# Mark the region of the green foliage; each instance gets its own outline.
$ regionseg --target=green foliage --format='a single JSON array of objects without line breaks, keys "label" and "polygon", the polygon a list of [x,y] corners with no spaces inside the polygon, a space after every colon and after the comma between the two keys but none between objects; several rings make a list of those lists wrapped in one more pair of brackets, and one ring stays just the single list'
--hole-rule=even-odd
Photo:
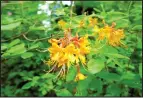
[{"label": "green foliage", "polygon": [[24,53],[20,56],[24,59],[29,58],[33,56],[34,56],[34,54],[30,52],[25,52],[27,53]]},{"label": "green foliage", "polygon": [[66,77],[66,81],[68,82],[69,81],[73,81],[75,78],[76,74],[76,70],[73,66],[72,69],[71,67]]},{"label": "green foliage", "polygon": [[[75,7],[72,8],[73,12],[71,12],[71,7],[63,5],[61,2],[57,6],[55,1],[54,3],[50,4],[51,16],[47,16],[45,13],[37,14],[38,8],[38,4],[44,4],[44,1],[1,1],[2,5],[1,10],[1,31],[1,87],[1,96],[18,96],[16,97],[25,96],[37,96],[41,97],[58,96],[142,96],[142,32],[142,5],[140,1],[109,1],[111,2],[103,1],[75,1]],[[74,37],[78,31],[80,37],[86,34],[89,34],[88,40],[89,40],[91,48],[93,49],[86,57],[86,65],[79,64],[80,70],[87,78],[83,80],[75,81],[77,73],[77,69],[75,68],[76,64],[71,64],[67,72],[67,75],[61,79],[56,72],[57,68],[51,72],[47,72],[54,66],[50,66],[44,62],[50,60],[50,55],[47,49],[51,46],[48,42],[49,39],[52,38],[58,39],[64,36],[62,29],[58,25],[58,21],[62,19],[73,24],[67,26],[72,28],[72,34]],[[79,23],[84,17],[87,25],[89,16],[98,17],[99,27],[103,27],[100,23],[103,19],[107,23],[111,25],[114,21],[116,24],[116,28],[124,29],[125,37],[122,41],[122,45],[119,47],[115,47],[111,46],[104,40],[99,42],[96,35],[95,36],[91,35],[94,33],[91,28],[89,29],[84,28],[77,29]],[[90,12],[88,9],[89,7],[93,8],[91,15],[76,15],[81,12],[86,10]],[[51,26],[45,27],[42,23],[43,20],[47,20],[50,21]],[[83,9],[79,11],[78,7],[82,7]],[[56,7],[60,5],[60,8]]]},{"label": "green foliage", "polygon": [[3,30],[12,30],[17,27],[22,23],[20,22],[16,22],[18,23],[14,23],[6,25],[2,25],[1,28]]},{"label": "green foliage", "polygon": [[72,96],[72,95],[69,91],[65,89],[62,89],[56,92],[57,96]]},{"label": "green foliage", "polygon": [[93,74],[100,72],[104,67],[104,59],[103,61],[100,57],[100,59],[90,59],[87,65],[88,67],[89,72],[91,72]]}]

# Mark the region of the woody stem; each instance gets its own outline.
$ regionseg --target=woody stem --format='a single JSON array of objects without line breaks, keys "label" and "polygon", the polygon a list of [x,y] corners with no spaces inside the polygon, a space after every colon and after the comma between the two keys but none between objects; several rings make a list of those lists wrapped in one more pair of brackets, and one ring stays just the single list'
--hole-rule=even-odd
[{"label": "woody stem", "polygon": [[78,73],[80,73],[80,68],[79,64],[76,64],[77,72]]}]

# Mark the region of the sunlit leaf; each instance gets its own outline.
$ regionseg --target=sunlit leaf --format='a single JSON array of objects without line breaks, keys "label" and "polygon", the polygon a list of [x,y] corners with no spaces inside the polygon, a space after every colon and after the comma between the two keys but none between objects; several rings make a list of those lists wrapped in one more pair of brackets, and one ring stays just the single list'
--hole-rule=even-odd
[{"label": "sunlit leaf", "polygon": [[1,25],[1,30],[11,30],[17,27],[22,23],[20,22],[16,22],[18,23],[14,23],[6,25]]},{"label": "sunlit leaf", "polygon": [[89,72],[93,74],[100,72],[104,67],[104,61],[101,59],[90,59],[88,63],[87,64]]},{"label": "sunlit leaf", "polygon": [[25,53],[20,56],[24,59],[29,58],[35,55],[31,52],[27,52]]},{"label": "sunlit leaf", "polygon": [[32,82],[30,82],[26,83],[25,85],[23,85],[22,89],[28,89],[32,87],[32,85],[33,87]]},{"label": "sunlit leaf", "polygon": [[72,96],[72,95],[69,91],[65,89],[61,89],[61,90],[56,92],[57,96]]},{"label": "sunlit leaf", "polygon": [[20,39],[16,39],[12,41],[8,46],[9,47],[11,47],[19,43],[20,43]]}]

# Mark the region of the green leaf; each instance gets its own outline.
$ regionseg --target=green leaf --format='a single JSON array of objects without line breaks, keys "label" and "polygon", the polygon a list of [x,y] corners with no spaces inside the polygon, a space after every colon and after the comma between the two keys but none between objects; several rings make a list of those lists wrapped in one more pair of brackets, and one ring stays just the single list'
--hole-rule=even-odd
[{"label": "green leaf", "polygon": [[30,27],[30,31],[34,31],[41,30],[45,30],[45,27],[43,26],[39,26],[41,27]]},{"label": "green leaf", "polygon": [[24,59],[29,58],[33,56],[34,54],[31,52],[27,52],[25,53],[24,53],[20,56]]},{"label": "green leaf", "polygon": [[22,89],[28,89],[32,87],[32,85],[33,87],[32,82],[30,82],[26,83],[25,85],[23,85]]},{"label": "green leaf", "polygon": [[89,72],[93,74],[100,72],[104,67],[104,61],[101,59],[90,59],[88,63],[87,64]]},{"label": "green leaf", "polygon": [[75,67],[71,67],[69,70],[68,74],[66,76],[66,81],[73,81],[74,80],[76,75],[76,71]]},{"label": "green leaf", "polygon": [[19,39],[15,39],[15,40],[11,42],[8,46],[9,48],[21,42],[20,41]]},{"label": "green leaf", "polygon": [[[106,19],[108,23],[116,22],[114,23],[118,24],[116,26],[116,28],[125,28],[129,26],[129,22],[127,14],[120,12],[109,12],[107,15],[105,21]],[[111,17],[112,17],[112,18],[111,19]]]},{"label": "green leaf", "polygon": [[127,79],[131,79],[131,80],[135,78],[136,74],[132,73],[134,72],[126,71],[128,72],[124,73],[123,74],[121,77],[122,80]]},{"label": "green leaf", "polygon": [[142,39],[140,38],[138,38],[137,48],[142,49]]},{"label": "green leaf", "polygon": [[142,64],[140,62],[139,67],[139,74],[142,79]]},{"label": "green leaf", "polygon": [[119,54],[106,53],[104,53],[106,56],[111,57],[119,58],[130,59],[129,57]]},{"label": "green leaf", "polygon": [[39,43],[35,43],[37,44],[33,44],[33,45],[28,48],[30,49],[34,49],[39,47]]},{"label": "green leaf", "polygon": [[11,53],[18,52],[18,50],[20,50],[24,48],[25,44],[23,43],[19,45],[17,45],[11,48],[7,51],[5,52]]},{"label": "green leaf", "polygon": [[89,76],[84,80],[78,81],[77,88],[79,91],[83,91],[88,89],[91,82],[93,78],[91,75],[87,75]]},{"label": "green leaf", "polygon": [[[117,54],[118,52],[118,50],[116,48],[106,45],[98,51],[100,52],[98,53],[103,54],[108,53],[113,54]],[[99,45],[100,45],[100,44],[99,43]]]},{"label": "green leaf", "polygon": [[128,28],[129,26],[130,21],[127,19],[120,19],[114,22],[117,24],[116,27],[117,28]]},{"label": "green leaf", "polygon": [[132,88],[142,89],[142,84],[140,82],[142,81],[138,81],[133,79],[131,80],[128,79],[121,81],[121,83],[128,86]]},{"label": "green leaf", "polygon": [[72,95],[69,91],[65,89],[61,89],[60,91],[56,91],[57,96],[72,96]]},{"label": "green leaf", "polygon": [[142,30],[142,25],[137,25],[133,27],[132,30]]},{"label": "green leaf", "polygon": [[12,30],[17,27],[21,24],[21,22],[17,22],[15,23],[14,23],[6,25],[1,25],[1,30]]},{"label": "green leaf", "polygon": [[15,77],[18,73],[19,72],[13,72],[9,74],[8,79],[9,80]]},{"label": "green leaf", "polygon": [[26,44],[21,43],[23,44],[17,45],[15,46],[6,51],[2,56],[2,57],[11,56],[18,55],[23,53],[26,52],[26,48],[23,46]]},{"label": "green leaf", "polygon": [[87,96],[88,94],[87,90],[86,89],[82,90],[77,89],[77,91],[75,95],[73,96]]},{"label": "green leaf", "polygon": [[95,75],[106,80],[111,81],[120,81],[121,80],[121,76],[115,73],[110,73],[106,71],[102,71],[98,73]]},{"label": "green leaf", "polygon": [[121,91],[120,87],[116,84],[110,84],[107,89],[107,94],[111,94],[113,96],[120,96],[121,92]]},{"label": "green leaf", "polygon": [[[91,90],[96,90],[98,94],[102,92],[103,83],[102,82],[100,79],[93,78],[93,79],[90,84],[89,87]],[[97,86],[97,84],[98,84],[98,85]]]},{"label": "green leaf", "polygon": [[7,48],[7,46],[6,45],[2,45],[1,48],[1,50],[6,50]]},{"label": "green leaf", "polygon": [[42,89],[42,95],[46,95],[47,91],[47,89]]},{"label": "green leaf", "polygon": [[47,73],[41,76],[42,79],[49,79],[47,80],[52,79],[57,76],[55,76],[55,75],[50,73]]}]

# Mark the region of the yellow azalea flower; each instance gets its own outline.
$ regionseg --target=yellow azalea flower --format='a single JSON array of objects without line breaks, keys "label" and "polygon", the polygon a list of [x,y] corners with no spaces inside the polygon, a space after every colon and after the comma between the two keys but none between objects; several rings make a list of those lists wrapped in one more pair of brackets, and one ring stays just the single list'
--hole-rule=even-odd
[{"label": "yellow azalea flower", "polygon": [[99,32],[100,30],[98,26],[96,24],[93,29],[94,34],[100,33]]},{"label": "yellow azalea flower", "polygon": [[60,41],[56,39],[51,39],[47,41],[50,43],[58,43]]},{"label": "yellow azalea flower", "polygon": [[94,18],[90,17],[89,20],[89,26],[92,27],[98,23],[97,18]]},{"label": "yellow azalea flower", "polygon": [[79,40],[79,45],[81,46],[85,46],[89,45],[88,38],[87,40],[88,36],[87,34],[85,37],[81,37]]},{"label": "yellow azalea flower", "polygon": [[106,38],[107,39],[109,44],[113,46],[119,46],[120,44],[120,40],[124,38],[124,34],[123,30],[117,29],[117,30],[112,27],[116,24],[114,23],[113,22],[112,26],[109,26],[107,25],[99,30],[98,35],[98,40],[102,40]]},{"label": "yellow azalea flower", "polygon": [[60,67],[64,65],[69,62],[68,57],[67,58],[64,54],[61,56],[60,57],[57,62],[58,62],[58,67]]},{"label": "yellow azalea flower", "polygon": [[46,64],[51,65],[52,65],[56,62],[50,60],[46,62]]},{"label": "yellow azalea flower", "polygon": [[90,47],[86,46],[87,47],[84,46],[82,46],[78,49],[80,49],[80,53],[83,54],[88,54],[90,51]]},{"label": "yellow azalea flower", "polygon": [[111,31],[112,33],[114,29],[112,27],[106,26],[105,27],[100,29],[99,36],[101,40],[105,38],[109,38],[109,37],[111,33]]},{"label": "yellow azalea flower", "polygon": [[73,54],[65,53],[64,57],[61,59],[65,59],[66,60],[65,65],[66,63],[67,67],[71,67],[69,66],[75,62],[75,56]]},{"label": "yellow azalea flower", "polygon": [[78,73],[76,76],[75,81],[83,80],[87,78],[87,77],[82,74],[83,73]]},{"label": "yellow azalea flower", "polygon": [[64,48],[64,51],[65,53],[76,54],[77,51],[74,45],[75,44],[70,44]]},{"label": "yellow azalea flower", "polygon": [[79,55],[79,59],[80,59],[82,64],[85,64],[86,60],[84,55]]},{"label": "yellow azalea flower", "polygon": [[[63,66],[61,65],[73,63],[75,62],[75,58],[74,54],[78,53],[77,52],[74,45],[72,44],[70,44],[64,48],[61,47],[55,43],[52,43],[52,47],[48,49],[51,54],[51,60],[58,62],[58,67]],[[67,66],[69,66],[68,64]]]},{"label": "yellow azalea flower", "polygon": [[123,30],[118,30],[114,32],[110,35],[109,40],[109,44],[113,46],[119,46],[120,44],[120,40],[124,38],[124,35]]},{"label": "yellow azalea flower", "polygon": [[89,37],[87,36],[83,37],[82,36],[79,40],[79,47],[80,45],[79,49],[81,50],[80,53],[82,54],[86,54],[90,52],[90,47],[88,47],[89,43],[87,39]]},{"label": "yellow azalea flower", "polygon": [[79,24],[79,28],[81,28],[85,26],[84,20],[81,20]]},{"label": "yellow azalea flower", "polygon": [[66,22],[62,20],[61,20],[59,21],[58,22],[59,26],[63,29],[65,28]]},{"label": "yellow azalea flower", "polygon": [[[82,64],[85,64],[86,63],[86,59],[85,56],[88,52],[89,54],[89,48],[88,35],[87,35],[84,37],[78,38],[78,36],[74,37],[73,38],[70,34],[69,35],[70,31],[66,31],[65,34],[64,38],[60,38],[59,40],[53,39],[49,40],[49,41],[52,45],[48,50],[50,53],[50,60],[52,61],[47,63],[53,65],[54,68],[52,70],[55,68],[59,69],[62,68],[61,71],[63,68],[64,72],[60,71],[60,74],[65,73],[66,68],[67,69],[69,69],[70,66],[73,65],[77,64],[81,61]],[[84,78],[83,77],[80,73],[79,76],[78,76],[80,80]],[[55,63],[52,63],[53,62]],[[55,66],[57,67],[54,67]]]},{"label": "yellow azalea flower", "polygon": [[52,43],[52,47],[51,47],[48,49],[50,53],[54,53],[61,52],[63,51],[63,47],[62,49],[57,43]]}]

